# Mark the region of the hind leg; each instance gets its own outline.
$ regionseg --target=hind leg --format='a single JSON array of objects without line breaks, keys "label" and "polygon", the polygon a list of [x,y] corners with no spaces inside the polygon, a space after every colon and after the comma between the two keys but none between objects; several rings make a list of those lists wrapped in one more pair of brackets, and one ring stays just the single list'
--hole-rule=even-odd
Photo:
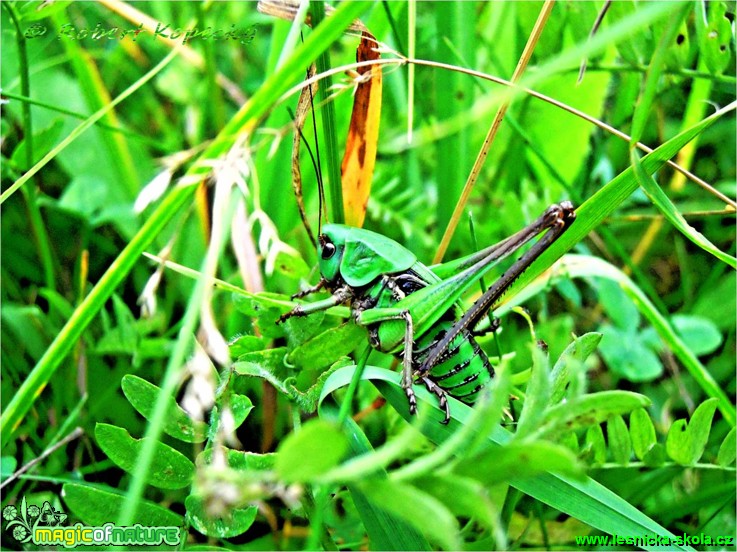
[{"label": "hind leg", "polygon": [[427,376],[419,376],[417,381],[421,381],[426,387],[428,391],[436,395],[438,398],[440,408],[445,411],[445,417],[442,423],[444,424],[448,424],[450,419],[450,407],[447,398],[447,392],[444,390]]}]

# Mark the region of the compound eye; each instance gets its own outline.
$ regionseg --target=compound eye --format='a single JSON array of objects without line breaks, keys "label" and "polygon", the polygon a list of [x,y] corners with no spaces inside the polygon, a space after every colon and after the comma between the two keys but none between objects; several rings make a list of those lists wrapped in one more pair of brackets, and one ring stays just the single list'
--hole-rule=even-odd
[{"label": "compound eye", "polygon": [[321,256],[323,260],[327,260],[331,258],[336,252],[336,248],[334,244],[330,242],[326,242],[322,247]]}]

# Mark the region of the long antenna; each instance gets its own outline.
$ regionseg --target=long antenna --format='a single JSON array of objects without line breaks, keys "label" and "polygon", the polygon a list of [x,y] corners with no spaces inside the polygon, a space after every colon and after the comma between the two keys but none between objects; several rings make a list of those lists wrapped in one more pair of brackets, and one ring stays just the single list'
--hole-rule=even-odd
[{"label": "long antenna", "polygon": [[[320,157],[319,142],[317,131],[317,125],[314,104],[314,97],[311,86],[307,86],[310,98],[311,114],[313,125],[313,135],[315,143],[316,157],[317,159],[316,166],[313,158],[313,164],[315,167],[318,186],[319,208],[318,231],[318,236],[321,234],[322,220],[327,220],[327,214],[324,187]],[[307,79],[312,78],[312,66],[307,69]],[[302,138],[309,151],[309,146],[304,137]],[[302,41],[304,41],[302,34],[301,35]],[[311,150],[310,154],[312,158]]]},{"label": "long antenna", "polygon": [[[316,159],[311,147],[304,134],[300,125],[291,108],[287,107],[287,111],[291,119],[293,120],[295,128],[299,135],[309,154],[318,182],[320,210],[320,215],[322,215],[322,210],[324,199],[324,186],[323,188],[321,173],[319,169],[319,159]],[[310,235],[310,238],[315,246],[318,244],[315,241],[314,236]],[[321,232],[321,223],[319,220],[318,231],[318,236]]]},{"label": "long antenna", "polygon": [[[319,171],[319,159],[316,158],[302,130],[299,126],[295,124],[295,127],[299,134],[310,156],[318,181],[318,185],[322,188],[322,181],[321,174]],[[296,124],[296,119],[293,112],[288,106],[287,110],[290,116]]]}]

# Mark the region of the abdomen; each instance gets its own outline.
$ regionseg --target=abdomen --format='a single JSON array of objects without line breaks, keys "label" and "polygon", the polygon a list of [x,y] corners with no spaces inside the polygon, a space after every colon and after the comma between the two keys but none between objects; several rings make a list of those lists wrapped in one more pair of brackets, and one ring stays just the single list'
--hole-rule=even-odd
[{"label": "abdomen", "polygon": [[[467,404],[473,404],[477,399],[484,388],[490,381],[493,375],[493,369],[487,356],[469,332],[464,330],[451,343],[447,351],[442,354],[438,362],[431,368],[429,373],[430,379],[436,383],[450,395]],[[441,321],[423,336],[416,340],[413,356],[413,363],[417,368],[423,364],[424,359],[432,348],[450,328],[456,320],[441,320]]]},{"label": "abdomen", "polygon": [[[493,376],[493,370],[488,358],[468,330],[464,330],[454,340],[429,372],[429,378],[449,394],[467,404],[473,404]],[[455,309],[451,309],[441,317],[437,323],[421,336],[414,335],[413,366],[416,374],[430,351],[442,338],[457,320],[454,314]],[[368,307],[394,307],[397,303],[389,290],[378,283],[365,294],[376,299]],[[431,283],[421,281],[418,274],[410,270],[411,279],[403,280],[401,274],[392,276],[396,279],[399,288],[406,296]],[[379,336],[379,324],[369,328],[369,338],[372,346],[385,352],[390,351],[381,347],[382,342]],[[394,356],[402,360],[403,351],[393,351]],[[398,326],[402,323],[393,321],[380,324],[393,323]]]}]

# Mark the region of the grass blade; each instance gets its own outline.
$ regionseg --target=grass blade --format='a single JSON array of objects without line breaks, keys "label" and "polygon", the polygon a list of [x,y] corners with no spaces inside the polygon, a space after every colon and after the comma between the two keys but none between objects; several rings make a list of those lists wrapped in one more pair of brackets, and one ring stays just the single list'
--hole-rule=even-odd
[{"label": "grass blade", "polygon": [[719,249],[708,239],[689,224],[680,213],[651,175],[643,169],[638,153],[633,149],[630,156],[637,180],[650,199],[672,225],[691,241],[698,246],[733,268],[737,268],[737,259]]},{"label": "grass blade", "polygon": [[[547,473],[533,478],[509,481],[511,485],[526,494],[604,532],[632,536],[661,536],[673,538],[671,533],[623,499],[591,478],[576,480],[554,474]],[[418,424],[417,429],[436,444],[441,444],[462,428],[473,414],[472,408],[452,398],[451,420],[448,425],[440,424],[444,414],[437,408],[437,399],[419,385],[415,390],[420,411],[432,409],[424,423]],[[408,411],[406,396],[401,386],[399,373],[367,365],[362,379],[371,381],[399,413],[411,424],[414,420]],[[348,385],[355,367],[349,366],[337,371],[327,380],[322,393],[323,399],[338,388]],[[494,445],[503,445],[513,439],[511,433],[497,426],[488,438]],[[675,547],[679,550],[693,550],[688,547]],[[657,548],[653,546],[645,549]]]},{"label": "grass blade", "polygon": [[[639,184],[633,167],[629,167],[612,180],[576,210],[577,219],[570,229],[531,265],[528,269],[511,287],[506,296],[513,296],[546,270],[559,258],[593,230],[636,190]],[[644,157],[642,161],[643,168],[649,175],[658,170],[684,146],[723,116],[737,107],[737,102],[733,102],[692,127],[678,134]]]},{"label": "grass blade", "polygon": [[[253,130],[259,120],[302,75],[302,68],[331,45],[366,7],[363,3],[343,4],[323,25],[316,29],[277,72],[271,75],[259,90],[230,121],[184,177],[186,184],[178,186],[167,196],[101,278],[65,325],[23,383],[0,417],[0,431],[3,445],[11,439],[13,430],[32,406],[36,398],[105,302],[130,271],[148,246],[191,199],[202,180],[209,173],[212,161],[227,151],[241,134]],[[2,194],[2,202],[80,134],[104,116],[105,112],[124,99],[164,67],[175,56],[173,51],[140,81],[120,96],[109,106],[93,115]]]}]

